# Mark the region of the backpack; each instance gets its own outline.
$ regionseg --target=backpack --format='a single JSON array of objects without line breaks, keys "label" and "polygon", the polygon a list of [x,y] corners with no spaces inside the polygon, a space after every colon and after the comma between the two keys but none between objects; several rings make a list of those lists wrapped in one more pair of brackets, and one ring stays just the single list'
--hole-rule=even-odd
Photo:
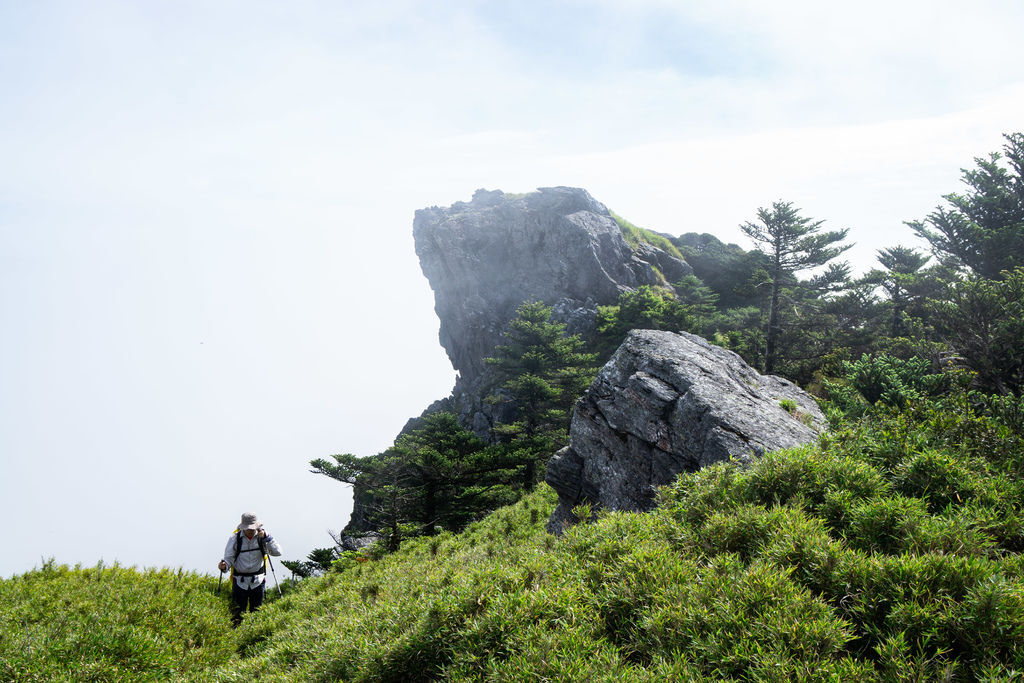
[{"label": "backpack", "polygon": [[[266,573],[266,561],[267,553],[265,545],[265,539],[259,537],[257,532],[256,540],[257,538],[258,548],[263,558],[263,566],[260,571],[245,573],[235,573],[234,565],[231,569],[231,578],[238,576],[254,576]],[[236,528],[234,531],[235,535],[235,548],[233,562],[237,560],[242,551],[241,548],[243,535],[241,530]],[[247,553],[258,549],[257,548],[252,548],[245,551]]]}]

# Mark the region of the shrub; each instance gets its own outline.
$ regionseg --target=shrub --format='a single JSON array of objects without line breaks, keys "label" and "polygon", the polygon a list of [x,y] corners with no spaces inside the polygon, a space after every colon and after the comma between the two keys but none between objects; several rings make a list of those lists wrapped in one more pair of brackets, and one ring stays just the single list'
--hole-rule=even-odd
[{"label": "shrub", "polygon": [[911,536],[922,522],[926,514],[925,506],[920,500],[897,495],[890,498],[870,500],[854,506],[850,511],[849,522],[846,528],[846,539],[850,546],[868,552],[899,553],[906,547]]},{"label": "shrub", "polygon": [[903,408],[910,402],[938,393],[945,381],[944,375],[930,373],[930,362],[917,356],[906,360],[882,354],[873,358],[864,353],[859,361],[843,361],[843,367],[847,380],[865,399],[869,404],[881,403],[890,407]]},{"label": "shrub", "polygon": [[651,649],[662,653],[685,652],[687,662],[709,677],[738,677],[752,680],[805,678],[813,674],[828,677],[845,655],[845,645],[851,636],[845,623],[836,617],[826,605],[796,585],[771,565],[757,562],[747,567],[734,556],[722,555],[701,570],[698,580],[674,585],[674,590],[644,621],[644,630]]}]

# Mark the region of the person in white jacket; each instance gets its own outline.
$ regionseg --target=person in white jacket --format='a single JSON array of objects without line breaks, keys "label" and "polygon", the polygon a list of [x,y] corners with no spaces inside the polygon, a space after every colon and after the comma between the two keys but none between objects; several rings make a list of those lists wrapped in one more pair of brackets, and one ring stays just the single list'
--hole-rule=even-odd
[{"label": "person in white jacket", "polygon": [[255,612],[262,604],[265,592],[266,564],[265,555],[280,556],[282,551],[277,541],[263,529],[263,525],[255,513],[247,512],[242,515],[237,532],[230,536],[226,545],[223,557],[217,566],[222,573],[232,568],[232,621],[236,627],[241,621],[243,611]]}]

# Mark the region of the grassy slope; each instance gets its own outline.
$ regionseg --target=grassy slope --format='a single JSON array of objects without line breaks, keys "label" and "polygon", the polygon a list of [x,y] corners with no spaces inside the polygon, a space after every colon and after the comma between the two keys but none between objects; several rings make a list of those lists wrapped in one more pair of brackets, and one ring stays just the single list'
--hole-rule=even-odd
[{"label": "grassy slope", "polygon": [[[207,639],[181,676],[197,680],[434,680],[651,680],[711,678],[742,680],[908,680],[1006,678],[1024,669],[1024,493],[1020,484],[1024,458],[1020,432],[972,415],[969,406],[880,416],[831,435],[820,446],[769,455],[747,470],[723,464],[683,478],[662,492],[662,507],[649,515],[614,513],[556,539],[542,531],[555,497],[547,487],[459,533],[409,542],[396,554],[356,563],[320,579],[309,580],[230,634],[223,605],[208,597],[213,586],[200,584],[187,609],[165,604],[185,623],[214,610],[221,629],[202,627]],[[22,647],[19,622],[4,616],[2,652]],[[23,614],[39,607],[2,582],[3,602]],[[36,658],[70,638],[66,633],[49,644],[38,630],[33,637]],[[185,657],[180,633],[164,651]],[[144,609],[134,619],[172,621]],[[114,603],[112,620],[128,605]],[[238,647],[239,656],[227,658],[225,648]],[[90,626],[85,616],[75,628]]]},{"label": "grassy slope", "polygon": [[427,680],[437,677],[460,679],[658,680],[709,677],[743,680],[854,680],[1004,677],[1024,668],[1024,571],[1020,433],[949,407],[941,413],[926,407],[915,414],[884,415],[832,435],[819,446],[769,455],[747,470],[724,464],[684,478],[662,493],[662,506],[651,515],[612,514],[555,540],[541,530],[554,498],[546,488],[457,535],[408,543],[398,554],[361,564],[307,585],[252,621],[242,633],[248,656],[219,672],[225,677],[264,674],[307,680]]},{"label": "grassy slope", "polygon": [[163,570],[140,571],[121,567],[70,568],[49,563],[42,568],[8,580],[0,580],[0,680],[35,681],[72,680],[118,681],[159,680],[175,677],[203,675],[209,668],[229,661],[234,651],[234,638],[227,620],[227,590],[215,597],[216,580],[193,574]]}]

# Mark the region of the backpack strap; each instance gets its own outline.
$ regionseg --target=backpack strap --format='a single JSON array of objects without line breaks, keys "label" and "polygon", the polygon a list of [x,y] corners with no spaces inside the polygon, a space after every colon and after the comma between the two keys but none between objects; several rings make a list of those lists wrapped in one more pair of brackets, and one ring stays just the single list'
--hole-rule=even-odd
[{"label": "backpack strap", "polygon": [[241,552],[251,552],[258,549],[263,557],[264,566],[262,571],[250,574],[236,573],[233,566],[231,571],[232,577],[237,576],[253,576],[259,574],[265,574],[266,568],[266,561],[267,553],[265,543],[265,538],[257,537],[258,548],[251,548],[244,551],[241,548],[243,535],[241,529],[236,529],[235,534],[236,534],[235,545],[234,560],[236,562]]}]

